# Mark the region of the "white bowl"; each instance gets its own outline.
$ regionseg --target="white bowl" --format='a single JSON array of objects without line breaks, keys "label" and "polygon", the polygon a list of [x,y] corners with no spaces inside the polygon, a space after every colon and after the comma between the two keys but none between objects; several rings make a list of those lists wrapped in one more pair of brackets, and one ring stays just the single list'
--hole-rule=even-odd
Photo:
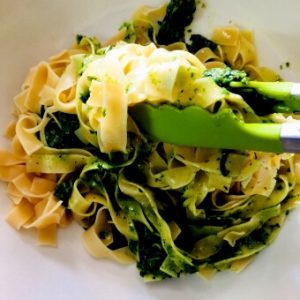
[{"label": "white bowl", "polygon": [[[46,248],[36,246],[34,236],[26,232],[18,233],[3,221],[9,206],[9,201],[5,194],[5,185],[1,183],[0,207],[0,299],[73,299],[168,299],[228,299],[232,300],[249,299],[300,299],[300,209],[296,209],[288,217],[285,225],[276,241],[258,256],[250,266],[239,275],[228,272],[218,274],[211,282],[205,282],[197,276],[186,276],[178,280],[167,280],[160,283],[144,284],[134,266],[126,267],[107,260],[96,260],[89,256],[83,248],[81,241],[81,229],[75,224],[59,232],[58,248]],[[120,23],[130,17],[135,8],[143,4],[158,5],[160,0],[51,0],[0,0],[0,89],[1,93],[0,124],[2,133],[10,117],[13,96],[17,94],[28,69],[32,66],[67,47],[73,42],[77,33],[94,35],[104,40],[116,32]],[[261,63],[273,68],[288,80],[300,80],[300,62],[299,58],[300,36],[300,2],[296,0],[279,1],[265,0],[222,0],[206,0],[207,8],[198,14],[194,26],[200,33],[209,34],[214,26],[219,25],[235,24],[255,31],[259,55]],[[0,137],[1,147],[8,147],[8,141]],[[290,62],[290,68],[279,69],[286,62]]]}]

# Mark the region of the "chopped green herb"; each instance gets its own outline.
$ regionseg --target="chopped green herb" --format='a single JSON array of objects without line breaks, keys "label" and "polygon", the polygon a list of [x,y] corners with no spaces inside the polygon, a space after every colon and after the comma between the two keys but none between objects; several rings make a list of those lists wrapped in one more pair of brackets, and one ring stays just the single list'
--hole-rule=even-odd
[{"label": "chopped green herb", "polygon": [[74,148],[79,147],[79,149],[83,145],[77,137],[74,132],[79,128],[79,121],[77,115],[69,114],[61,112],[53,113],[53,117],[50,120],[45,128],[45,136],[47,144],[49,147],[61,149],[66,148]]},{"label": "chopped green herb", "polygon": [[168,3],[166,14],[164,18],[160,24],[160,28],[156,37],[157,43],[163,45],[168,45],[180,41],[184,41],[185,37],[185,28],[190,25],[193,19],[193,15],[196,10],[196,0],[172,0]]},{"label": "chopped green herb", "polygon": [[88,88],[87,90],[86,90],[82,92],[81,93],[79,97],[82,102],[85,103],[86,103],[90,96],[90,92]]},{"label": "chopped green herb", "polygon": [[209,48],[213,50],[214,50],[217,48],[217,44],[200,34],[192,34],[190,38],[190,40],[188,44],[187,42],[187,47],[190,53],[195,53],[202,48],[208,47]]}]

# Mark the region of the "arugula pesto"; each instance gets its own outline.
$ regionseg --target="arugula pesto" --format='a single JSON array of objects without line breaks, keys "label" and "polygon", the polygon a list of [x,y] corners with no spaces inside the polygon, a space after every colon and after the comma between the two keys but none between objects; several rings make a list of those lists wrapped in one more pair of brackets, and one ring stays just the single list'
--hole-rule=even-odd
[{"label": "arugula pesto", "polygon": [[82,142],[78,138],[75,133],[79,126],[79,121],[77,115],[60,112],[56,112],[50,116],[50,120],[46,126],[44,132],[45,136],[45,140],[48,146],[54,148],[60,149],[73,148],[79,148],[83,146]]}]

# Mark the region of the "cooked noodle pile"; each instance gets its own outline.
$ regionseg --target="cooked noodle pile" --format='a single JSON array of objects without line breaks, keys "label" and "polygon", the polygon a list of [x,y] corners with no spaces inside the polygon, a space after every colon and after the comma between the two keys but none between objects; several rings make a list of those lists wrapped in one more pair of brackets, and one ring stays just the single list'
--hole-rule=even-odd
[{"label": "cooked noodle pile", "polygon": [[[252,33],[231,26],[216,28],[212,37],[215,49],[204,47],[191,54],[183,41],[166,46],[158,45],[147,29],[157,32],[160,20],[166,13],[166,5],[158,9],[143,7],[135,13],[132,22],[122,27],[117,35],[102,46],[95,38],[79,37],[76,45],[31,69],[19,93],[15,98],[14,120],[8,126],[6,135],[11,141],[11,149],[0,151],[0,180],[7,182],[7,193],[13,206],[5,220],[18,230],[36,228],[39,244],[55,246],[57,242],[57,228],[66,226],[73,217],[84,228],[83,243],[90,254],[98,258],[110,258],[122,263],[136,262],[142,276],[147,280],[158,280],[168,277],[176,277],[180,274],[198,272],[207,277],[216,271],[230,268],[235,271],[241,270],[259,252],[274,240],[287,215],[299,202],[300,162],[298,155],[215,149],[188,148],[147,140],[130,116],[130,107],[142,102],[149,102],[155,105],[165,102],[178,106],[198,105],[213,113],[217,109],[232,108],[240,118],[247,122],[261,122],[260,118],[240,95],[225,91],[209,78],[201,76],[206,69],[229,66],[234,69],[245,70],[252,79],[263,81],[276,81],[279,77],[268,68],[258,66]],[[264,117],[270,120],[286,121],[286,115],[275,114]]]}]

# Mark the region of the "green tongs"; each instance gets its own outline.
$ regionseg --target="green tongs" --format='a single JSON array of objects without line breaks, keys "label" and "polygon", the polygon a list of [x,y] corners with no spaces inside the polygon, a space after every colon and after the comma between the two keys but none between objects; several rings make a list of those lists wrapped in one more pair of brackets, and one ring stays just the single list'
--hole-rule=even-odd
[{"label": "green tongs", "polygon": [[[215,113],[211,113],[204,109],[198,106],[191,106],[181,109],[171,105],[167,104],[156,106],[147,103],[143,103],[135,106],[130,109],[130,113],[143,132],[155,141],[160,141],[182,146],[229,149],[244,150],[252,150],[278,153],[287,152],[295,153],[300,152],[300,122],[295,122],[279,124],[271,123],[246,123],[238,119],[231,109],[225,109]],[[284,103],[292,113],[300,112],[300,84],[283,82],[272,83],[278,92],[276,97],[271,99]],[[259,82],[253,82],[253,86],[258,92],[267,96],[267,90],[265,93]]]}]

